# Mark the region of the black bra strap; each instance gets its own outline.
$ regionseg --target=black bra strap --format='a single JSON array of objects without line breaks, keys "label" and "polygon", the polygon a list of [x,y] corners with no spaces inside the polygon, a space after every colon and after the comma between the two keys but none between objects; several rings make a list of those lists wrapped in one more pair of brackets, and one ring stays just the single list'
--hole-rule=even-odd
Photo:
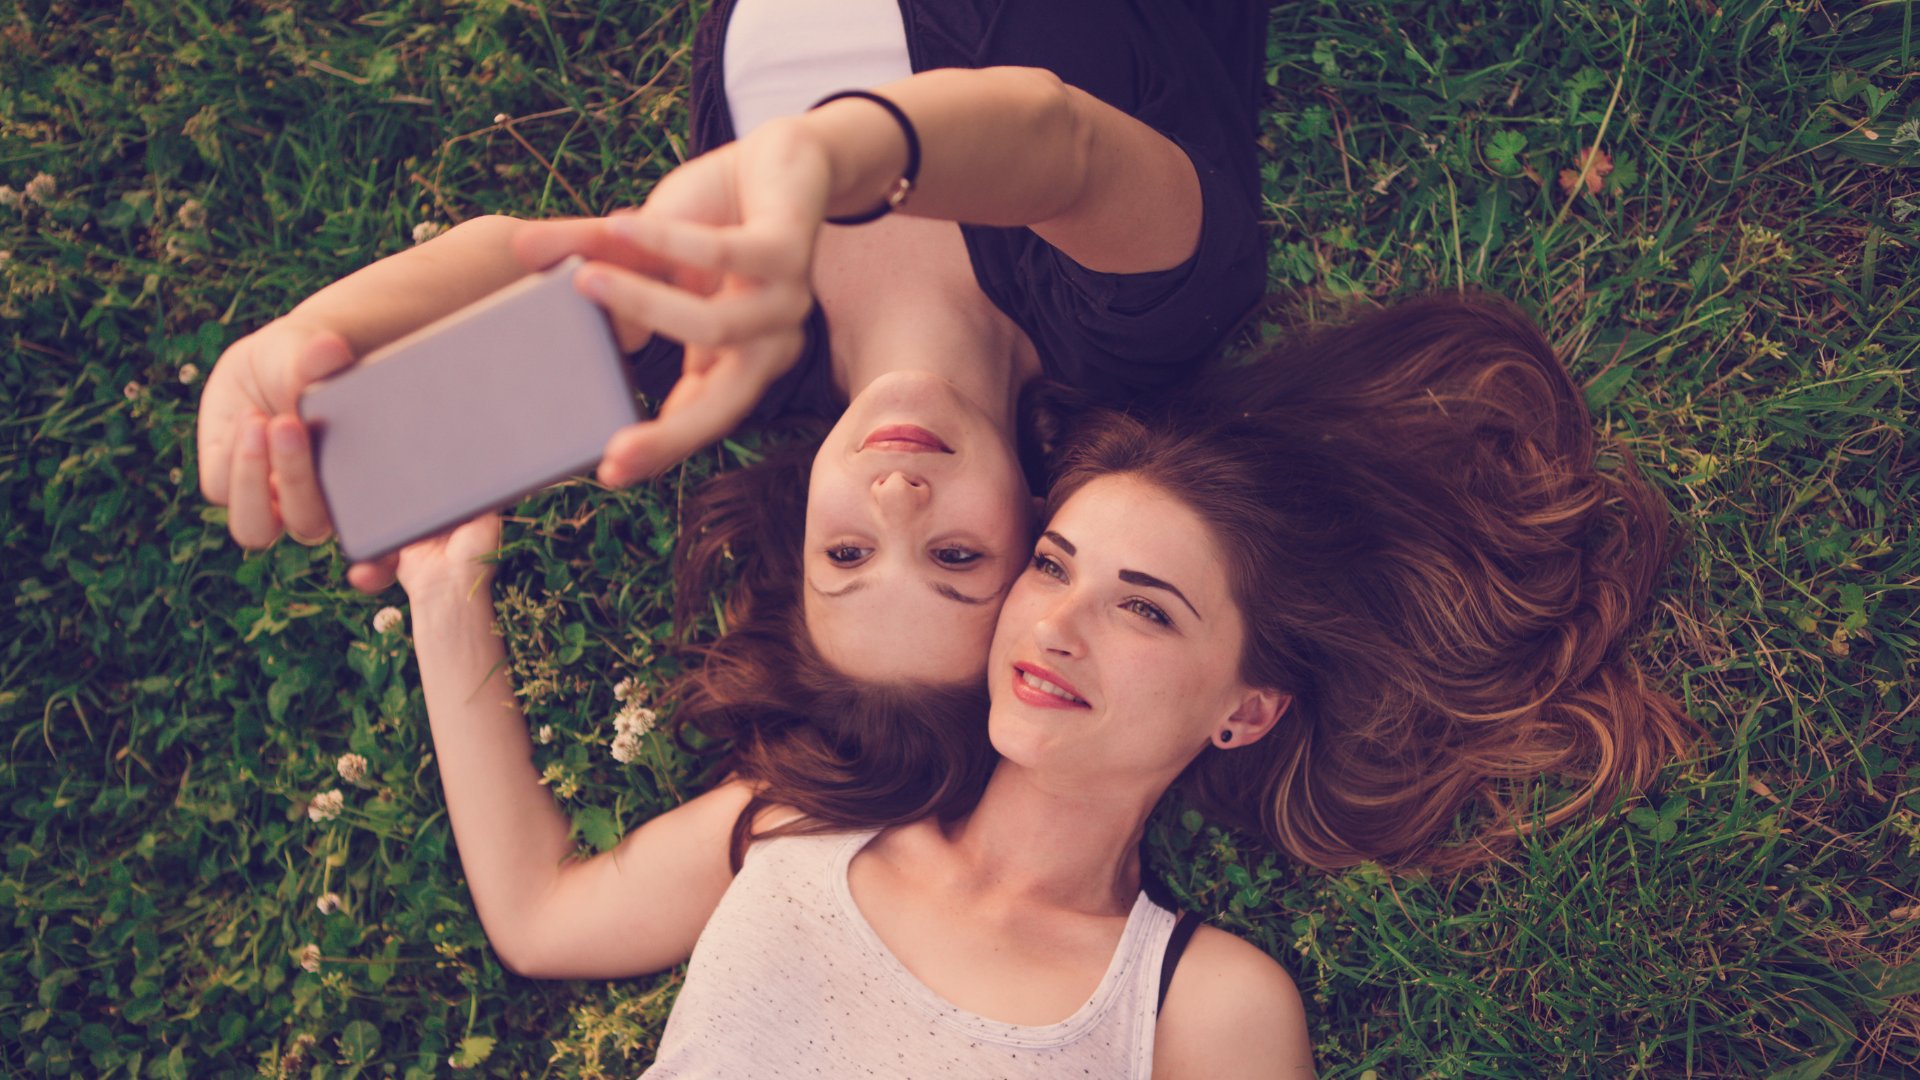
[{"label": "black bra strap", "polygon": [[1202,921],[1196,912],[1189,910],[1180,915],[1168,939],[1161,969],[1155,1015],[1163,1005],[1177,965],[1194,932]]}]

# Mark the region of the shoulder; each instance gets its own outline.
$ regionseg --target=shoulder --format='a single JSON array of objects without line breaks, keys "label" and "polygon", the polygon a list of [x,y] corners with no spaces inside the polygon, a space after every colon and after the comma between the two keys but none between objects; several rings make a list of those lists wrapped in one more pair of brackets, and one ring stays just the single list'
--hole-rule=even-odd
[{"label": "shoulder", "polygon": [[1156,1080],[1179,1080],[1186,1077],[1229,1078],[1290,1078],[1314,1076],[1303,1001],[1290,975],[1279,963],[1258,948],[1229,933],[1202,924],[1180,960],[1157,1022],[1153,1074]]}]

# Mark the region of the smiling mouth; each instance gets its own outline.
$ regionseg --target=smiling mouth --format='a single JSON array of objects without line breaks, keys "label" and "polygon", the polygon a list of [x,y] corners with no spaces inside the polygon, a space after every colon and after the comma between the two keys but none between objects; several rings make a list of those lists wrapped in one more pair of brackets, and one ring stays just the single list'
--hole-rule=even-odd
[{"label": "smiling mouth", "polygon": [[1042,669],[1024,663],[1015,665],[1013,671],[1013,691],[1019,699],[1029,704],[1049,708],[1090,708],[1089,702],[1077,695],[1070,687],[1063,684]]},{"label": "smiling mouth", "polygon": [[881,427],[872,432],[860,446],[860,450],[870,449],[891,452],[922,453],[954,453],[938,436],[923,428],[908,424],[895,424]]}]

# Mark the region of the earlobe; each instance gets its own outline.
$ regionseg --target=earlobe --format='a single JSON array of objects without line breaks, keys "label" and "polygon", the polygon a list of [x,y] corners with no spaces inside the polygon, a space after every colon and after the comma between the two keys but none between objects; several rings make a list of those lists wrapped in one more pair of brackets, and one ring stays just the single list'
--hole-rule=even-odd
[{"label": "earlobe", "polygon": [[1249,693],[1213,740],[1217,746],[1224,747],[1246,745],[1265,737],[1275,726],[1291,705],[1292,695],[1277,691],[1262,690]]}]

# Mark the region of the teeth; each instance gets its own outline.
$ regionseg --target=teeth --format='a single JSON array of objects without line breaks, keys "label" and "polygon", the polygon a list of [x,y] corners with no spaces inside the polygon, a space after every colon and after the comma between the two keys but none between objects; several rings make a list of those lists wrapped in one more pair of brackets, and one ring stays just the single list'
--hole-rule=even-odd
[{"label": "teeth", "polygon": [[1071,702],[1084,704],[1084,701],[1057,685],[1023,670],[1018,673],[1024,684],[1030,687]]}]

